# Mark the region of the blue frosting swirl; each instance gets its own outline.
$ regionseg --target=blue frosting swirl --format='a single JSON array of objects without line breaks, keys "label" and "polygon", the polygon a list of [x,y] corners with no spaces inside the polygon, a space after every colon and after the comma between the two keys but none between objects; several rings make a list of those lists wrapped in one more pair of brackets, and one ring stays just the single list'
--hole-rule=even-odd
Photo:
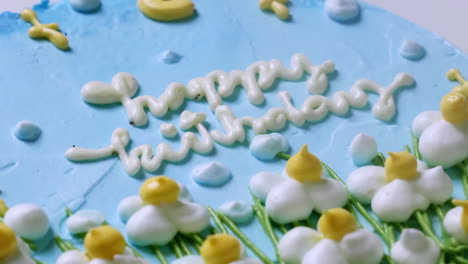
[{"label": "blue frosting swirl", "polygon": [[228,182],[231,178],[231,173],[229,169],[223,164],[219,162],[209,162],[200,165],[196,167],[192,170],[192,177],[195,182],[201,185],[211,187],[218,187],[223,185]]},{"label": "blue frosting swirl", "polygon": [[23,121],[17,122],[17,124],[13,130],[13,133],[17,139],[24,141],[33,141],[37,140],[40,136],[41,135],[41,131],[40,127],[33,123],[29,121]]}]

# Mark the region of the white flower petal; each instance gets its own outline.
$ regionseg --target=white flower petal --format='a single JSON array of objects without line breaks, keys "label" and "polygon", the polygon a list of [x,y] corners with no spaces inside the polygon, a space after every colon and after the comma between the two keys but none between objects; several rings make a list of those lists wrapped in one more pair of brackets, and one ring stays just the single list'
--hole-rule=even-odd
[{"label": "white flower petal", "polygon": [[128,221],[126,227],[126,231],[129,238],[133,243],[139,246],[160,245],[164,245],[174,238],[177,232],[176,226],[169,220],[161,209],[156,206],[150,205],[146,205],[135,213]]},{"label": "white flower petal", "polygon": [[252,140],[250,144],[249,149],[250,153],[257,159],[266,161],[271,160],[280,152],[286,152],[289,148],[289,144],[286,137],[281,134],[277,133],[272,133],[270,134],[266,134],[256,135]]},{"label": "white flower petal", "polygon": [[118,213],[121,219],[124,223],[127,222],[130,217],[140,209],[144,206],[144,204],[139,195],[133,195],[135,196],[130,196],[124,199],[119,203],[118,208]]},{"label": "white flower petal", "polygon": [[177,201],[173,203],[167,203],[161,206],[163,209],[170,222],[175,225],[175,226],[179,232],[187,234],[192,233],[199,233],[203,231],[209,224],[210,220],[210,216],[207,208],[201,205],[195,203],[182,201]]},{"label": "white flower petal", "polygon": [[278,247],[281,258],[288,264],[300,264],[305,254],[319,242],[322,238],[321,234],[315,230],[307,227],[299,226],[301,227],[296,227],[287,232],[281,239],[278,244]]},{"label": "white flower petal", "polygon": [[149,262],[142,258],[137,257],[132,255],[115,255],[112,264],[149,264]]},{"label": "white flower petal", "polygon": [[171,264],[205,264],[202,257],[197,255],[188,255],[190,256],[185,256],[176,260],[172,261]]},{"label": "white flower petal", "polygon": [[112,260],[100,259],[95,259],[91,260],[88,264],[114,264]]},{"label": "white flower petal", "polygon": [[400,222],[408,220],[412,213],[418,209],[425,210],[429,205],[429,201],[416,191],[416,189],[413,185],[413,183],[406,180],[395,179],[380,189],[375,195],[371,204],[372,210],[380,220],[391,222]]},{"label": "white flower petal", "polygon": [[56,264],[86,264],[89,262],[88,261],[84,253],[78,250],[70,250],[72,251],[67,251],[61,254],[59,258],[57,260]]},{"label": "white flower petal", "polygon": [[392,246],[391,253],[391,257],[395,264],[433,264],[437,263],[440,253],[440,249],[435,242],[431,239],[427,237],[420,231],[416,229],[404,229],[401,235],[399,240]]},{"label": "white flower petal", "polygon": [[383,167],[375,166],[365,166],[355,170],[348,176],[347,181],[347,187],[351,195],[363,203],[370,203],[376,192],[381,188],[388,183],[385,176],[385,170]]},{"label": "white flower petal", "polygon": [[93,210],[82,210],[75,213],[67,219],[66,224],[68,229],[71,234],[75,234],[86,233],[89,229],[97,227],[101,225],[105,222],[105,218],[104,214],[99,211]]},{"label": "white flower petal", "polygon": [[459,206],[448,211],[444,219],[444,227],[446,231],[460,243],[467,244],[468,244],[468,233],[464,231],[463,227],[462,226],[462,220],[461,222],[463,208]]},{"label": "white flower petal", "polygon": [[384,254],[384,248],[381,239],[375,234],[368,230],[364,229],[358,229],[358,230],[348,234],[344,236],[342,240],[339,242],[340,248],[343,254],[349,263],[350,264],[379,264]]},{"label": "white flower petal", "polygon": [[347,200],[347,192],[345,186],[339,182],[333,179],[322,179],[318,182],[304,184],[305,187],[316,210],[319,212],[333,208],[337,208],[342,207],[346,204]]},{"label": "white flower petal", "polygon": [[277,185],[281,183],[287,179],[279,174],[271,172],[259,172],[252,177],[249,183],[249,188],[253,195],[262,201],[266,201],[268,195],[271,190]]},{"label": "white flower petal", "polygon": [[335,241],[328,239],[323,239],[313,248],[307,252],[302,261],[302,264],[343,264],[348,264],[348,262],[345,258],[340,250],[339,245]]},{"label": "white flower petal", "polygon": [[287,179],[282,183],[274,187],[268,195],[265,205],[266,210],[271,219],[277,223],[282,224],[305,219],[312,213],[313,207],[308,191],[305,187],[305,185],[293,179]]},{"label": "white flower petal", "polygon": [[366,165],[371,163],[372,159],[377,156],[377,144],[374,138],[362,133],[360,133],[354,137],[350,145],[350,151],[351,157],[354,163],[358,166]]},{"label": "white flower petal", "polygon": [[422,172],[419,177],[415,183],[418,190],[420,194],[421,194],[432,203],[441,204],[445,202],[451,198],[453,189],[453,185],[451,180],[440,165],[434,168],[428,169]]},{"label": "white flower petal", "polygon": [[26,239],[35,240],[42,238],[49,230],[49,222],[48,218],[43,209],[35,205],[31,204],[19,204],[14,206],[8,210],[4,217],[4,223],[10,227],[21,237]]},{"label": "white flower petal", "polygon": [[437,121],[442,120],[442,116],[440,112],[438,111],[424,111],[426,112],[422,112],[415,117],[412,123],[412,131],[415,137],[419,138],[426,129],[427,128]]},{"label": "white flower petal", "polygon": [[419,145],[420,151],[423,158],[428,164],[436,166],[436,165],[440,165],[446,168],[450,167],[462,161],[468,157],[468,122],[460,125],[455,125],[444,120],[439,120],[427,128],[422,134],[420,138]]}]

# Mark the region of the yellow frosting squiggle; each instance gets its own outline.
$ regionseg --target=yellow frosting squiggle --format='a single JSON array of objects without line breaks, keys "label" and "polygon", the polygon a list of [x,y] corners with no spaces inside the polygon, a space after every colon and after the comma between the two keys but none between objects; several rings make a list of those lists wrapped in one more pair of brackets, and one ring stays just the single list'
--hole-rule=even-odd
[{"label": "yellow frosting squiggle", "polygon": [[67,37],[59,31],[59,26],[57,23],[45,24],[41,24],[38,19],[35,11],[31,9],[26,9],[21,12],[21,18],[25,21],[31,23],[33,26],[29,30],[29,36],[32,38],[43,38],[47,39],[51,42],[58,48],[64,50],[68,50],[69,46]]}]

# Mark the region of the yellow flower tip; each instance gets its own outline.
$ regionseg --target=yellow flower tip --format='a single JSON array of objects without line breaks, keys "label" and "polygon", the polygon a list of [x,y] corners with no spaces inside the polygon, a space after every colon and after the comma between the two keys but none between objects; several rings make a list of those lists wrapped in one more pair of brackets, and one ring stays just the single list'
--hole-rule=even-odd
[{"label": "yellow flower tip", "polygon": [[468,210],[468,200],[465,200],[453,199],[452,202],[455,206],[459,206],[465,208],[467,208]]},{"label": "yellow flower tip", "polygon": [[241,259],[241,245],[238,239],[230,235],[226,234],[218,234],[209,236],[201,246],[200,253],[203,259],[205,264],[224,264],[233,262]]},{"label": "yellow flower tip", "polygon": [[468,99],[461,93],[455,92],[451,92],[443,97],[441,101],[440,108],[441,113],[443,118],[447,121],[454,124],[462,122],[468,120]]},{"label": "yellow flower tip", "polygon": [[304,145],[299,152],[292,156],[291,156],[286,165],[286,171],[289,177],[303,183],[306,182],[317,182],[321,180],[322,173],[323,169],[321,162],[317,157],[308,151],[308,146]]},{"label": "yellow flower tip", "polygon": [[335,240],[340,240],[346,235],[353,232],[357,229],[356,225],[356,221],[353,215],[348,211],[342,208],[333,208],[325,211],[319,219],[317,226],[319,231],[322,233],[324,238]]},{"label": "yellow flower tip", "polygon": [[5,200],[0,199],[0,217],[4,217],[5,215],[8,210],[8,208],[5,202],[3,201]]},{"label": "yellow flower tip", "polygon": [[126,247],[126,243],[124,238],[122,234],[116,229],[112,227],[108,226],[101,226],[90,230],[86,235],[84,241],[84,245],[86,252],[87,256],[91,259],[97,258],[106,259],[112,260],[115,255],[122,254],[124,253]]},{"label": "yellow flower tip", "polygon": [[14,253],[17,248],[17,238],[15,232],[9,227],[3,223],[0,223],[0,262],[5,259],[13,253]]},{"label": "yellow flower tip", "polygon": [[449,80],[452,81],[456,81],[459,76],[461,76],[461,74],[459,70],[454,68],[453,68],[449,70],[446,75]]},{"label": "yellow flower tip", "polygon": [[387,180],[391,181],[395,179],[410,180],[416,178],[418,174],[417,169],[417,161],[415,157],[410,153],[406,151],[402,151],[400,152],[389,152],[389,158],[386,159],[385,164],[385,171]]},{"label": "yellow flower tip", "polygon": [[463,84],[459,86],[456,86],[453,90],[452,88],[452,92],[457,93],[459,93],[466,97],[468,97],[468,83],[464,83],[466,84]]},{"label": "yellow flower tip", "polygon": [[174,202],[178,199],[180,192],[180,188],[177,182],[166,176],[158,176],[147,179],[143,184],[140,189],[139,193],[142,200],[147,204],[158,205],[164,202],[168,202],[169,203]]}]

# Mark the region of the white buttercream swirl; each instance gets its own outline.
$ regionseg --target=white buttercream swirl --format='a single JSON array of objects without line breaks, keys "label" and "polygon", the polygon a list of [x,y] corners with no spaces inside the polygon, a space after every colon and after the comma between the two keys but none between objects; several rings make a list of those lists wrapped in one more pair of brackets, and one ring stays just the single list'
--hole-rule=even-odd
[{"label": "white buttercream swirl", "polygon": [[101,259],[97,258],[98,259],[89,260],[83,252],[79,250],[74,250],[63,252],[57,260],[56,264],[149,264],[149,262],[144,259],[140,257],[135,256],[133,252],[130,248],[126,248],[124,253],[122,254],[115,255],[112,260],[105,259]]},{"label": "white buttercream swirl", "polygon": [[433,264],[437,263],[440,253],[440,249],[437,245],[435,241],[427,237],[420,231],[416,229],[404,229],[400,236],[400,239],[392,246],[391,251],[391,258],[395,264]]}]

